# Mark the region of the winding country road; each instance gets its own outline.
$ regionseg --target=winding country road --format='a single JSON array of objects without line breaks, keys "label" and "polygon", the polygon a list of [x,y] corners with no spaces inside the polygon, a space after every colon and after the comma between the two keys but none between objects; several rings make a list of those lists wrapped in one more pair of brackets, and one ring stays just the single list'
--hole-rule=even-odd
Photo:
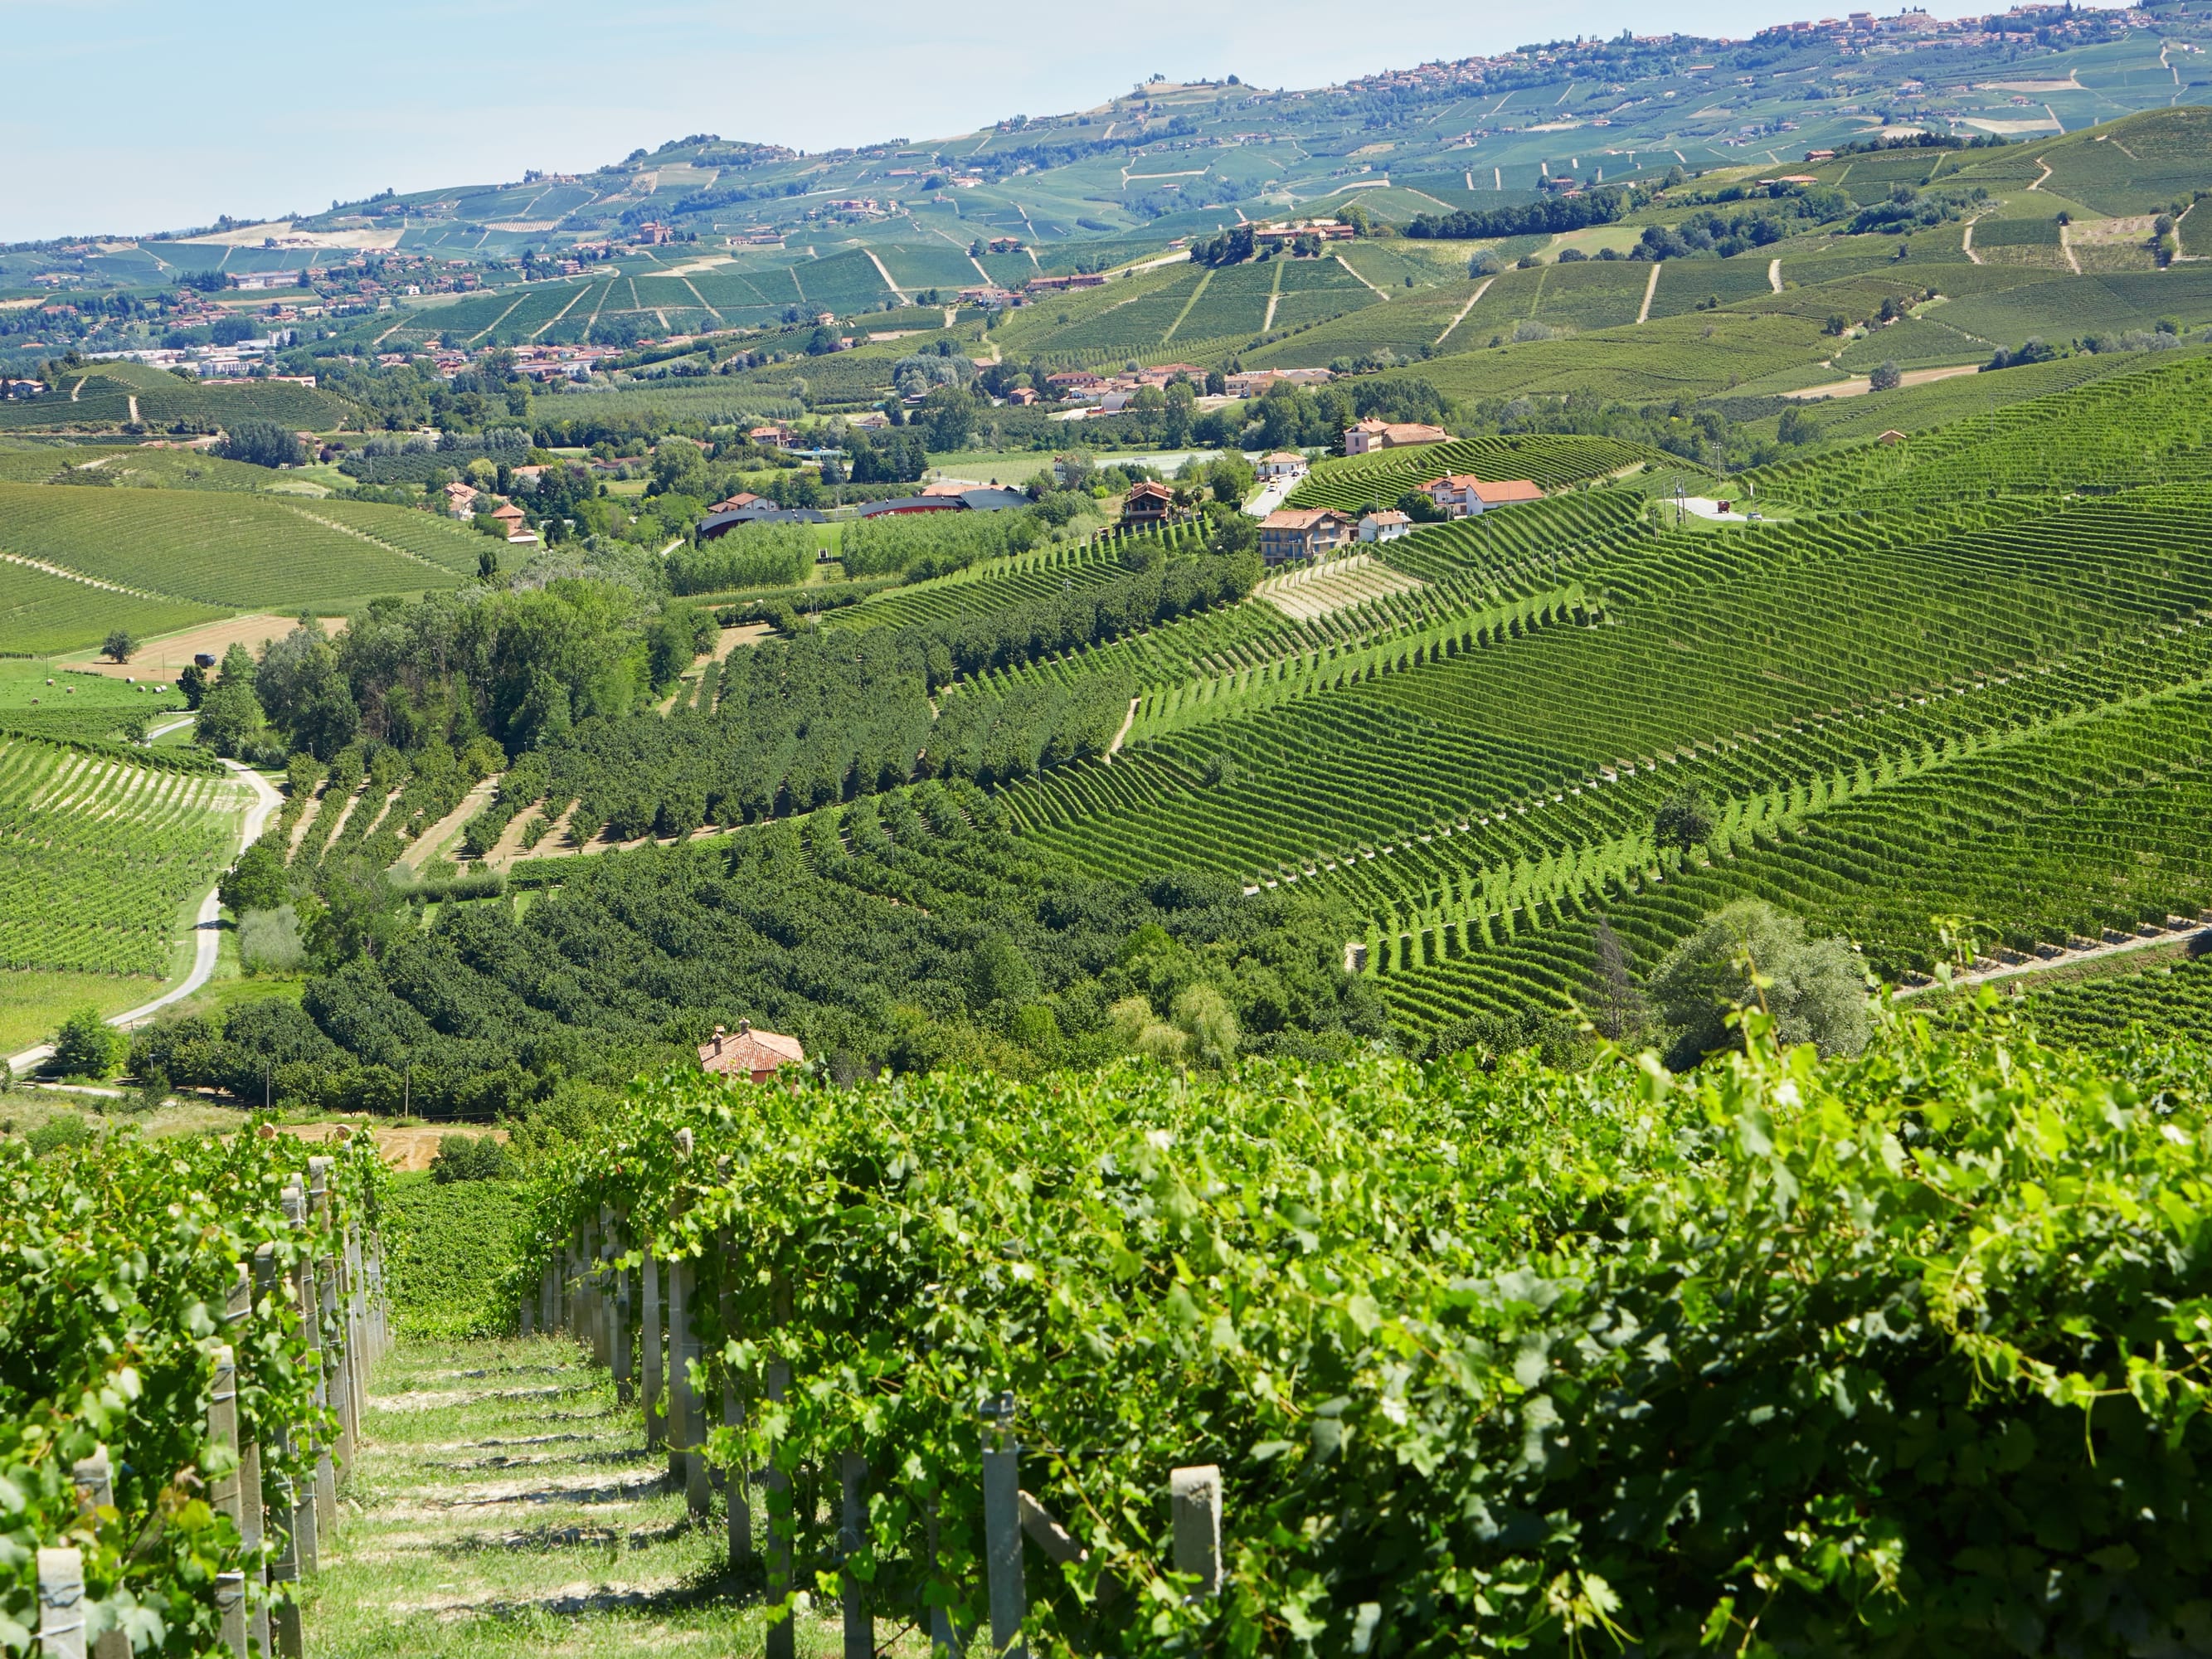
[{"label": "winding country road", "polygon": [[[158,1012],[195,994],[211,978],[220,947],[220,891],[210,890],[199,906],[195,922],[195,954],[192,968],[184,980],[156,998],[109,1018],[107,1024],[123,1030],[144,1022]],[[246,782],[256,797],[246,811],[240,848],[251,846],[260,835],[270,815],[282,805],[283,797],[262,775],[235,762],[226,760],[222,763]],[[40,1044],[9,1057],[9,1063],[19,1078],[44,1063],[53,1053],[52,1044]]]}]

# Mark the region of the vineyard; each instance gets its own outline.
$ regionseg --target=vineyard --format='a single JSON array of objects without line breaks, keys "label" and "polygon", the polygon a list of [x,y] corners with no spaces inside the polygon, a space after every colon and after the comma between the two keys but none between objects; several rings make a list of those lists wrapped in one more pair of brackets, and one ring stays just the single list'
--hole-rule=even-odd
[{"label": "vineyard", "polygon": [[1536,1068],[1260,1067],[1233,1081],[1191,1081],[1141,1066],[1028,1088],[973,1073],[832,1091],[665,1079],[541,1181],[532,1256],[512,1284],[521,1325],[563,1328],[629,1394],[696,1518],[725,1522],[732,1567],[764,1576],[771,1614],[797,1619],[803,1585],[856,1652],[899,1626],[1142,1655],[1268,1650],[1295,1633],[1324,1652],[1577,1654],[1607,1638],[1658,1651],[1753,1636],[1788,1650],[1846,1623],[1903,1649],[2008,1654],[2022,1620],[2085,1652],[2185,1627],[2206,1564],[2196,1531],[2164,1523],[2161,1494],[2191,1489],[2207,1432],[2191,1385],[2206,1340],[2185,1315],[2211,1288],[2193,1239],[2207,1139],[2199,1053],[2145,1048],[2053,1055],[1984,1018],[1949,1038],[1893,1030],[1856,1063],[1783,1054],[1754,1013],[1750,1050],[1680,1084],[1616,1062],[1576,1079]]},{"label": "vineyard", "polygon": [[339,1524],[337,1477],[352,1473],[369,1362],[387,1342],[374,1193],[383,1173],[365,1139],[338,1156],[310,1158],[302,1141],[263,1133],[167,1141],[125,1135],[36,1159],[13,1137],[0,1150],[9,1201],[0,1213],[0,1264],[12,1308],[0,1345],[11,1387],[0,1400],[0,1458],[9,1501],[0,1523],[0,1646],[51,1654],[302,1652],[301,1595]]},{"label": "vineyard", "polygon": [[204,775],[147,768],[27,738],[0,737],[0,966],[166,975],[184,908],[208,890],[234,852],[243,796],[236,784]]},{"label": "vineyard", "polygon": [[1391,506],[1401,495],[1447,475],[1469,474],[1487,480],[1528,478],[1547,492],[1605,475],[1658,462],[1657,453],[1607,439],[1547,437],[1530,440],[1506,438],[1468,440],[1388,450],[1320,462],[1288,496],[1288,506],[1355,511],[1369,506]]},{"label": "vineyard", "polygon": [[[0,553],[64,570],[125,592],[102,599],[123,601],[118,615],[149,602],[171,607],[157,617],[146,611],[149,630],[179,626],[206,613],[169,620],[183,605],[279,611],[342,605],[381,593],[454,586],[476,574],[478,536],[410,509],[332,501],[299,503],[238,491],[86,489],[0,483]],[[26,632],[58,633],[71,614],[57,593],[42,605],[28,599],[20,627]],[[91,643],[103,631],[94,627],[70,643]]]}]

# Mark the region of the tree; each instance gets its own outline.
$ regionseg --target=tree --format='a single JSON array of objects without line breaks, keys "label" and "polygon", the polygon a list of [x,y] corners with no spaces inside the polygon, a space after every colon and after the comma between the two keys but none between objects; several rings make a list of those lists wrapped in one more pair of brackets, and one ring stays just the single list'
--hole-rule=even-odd
[{"label": "tree", "polygon": [[1869,376],[1870,390],[1882,392],[1897,389],[1901,384],[1902,375],[1899,366],[1893,361],[1886,360],[1873,369]]},{"label": "tree", "polygon": [[137,641],[128,630],[118,627],[107,634],[101,647],[101,653],[117,665],[126,664],[137,648]]},{"label": "tree", "polygon": [[247,848],[219,884],[221,902],[238,916],[251,911],[272,909],[287,902],[291,896],[283,853],[264,837]]},{"label": "tree", "polygon": [[1449,516],[1445,509],[1424,490],[1412,489],[1402,494],[1395,503],[1396,509],[1405,514],[1413,522],[1424,524],[1444,521]]},{"label": "tree", "polygon": [[297,434],[275,422],[263,419],[245,419],[231,422],[214,452],[222,459],[270,468],[299,464],[305,457]]},{"label": "tree", "polygon": [[188,708],[197,710],[201,707],[208,689],[207,672],[196,664],[187,664],[179,673],[176,683],[178,690],[185,698]]},{"label": "tree", "polygon": [[1681,789],[1666,799],[1658,809],[1654,820],[1654,842],[1662,848],[1672,847],[1686,854],[1711,839],[1714,826],[1711,806],[1700,792],[1694,789]]},{"label": "tree", "polygon": [[194,743],[227,758],[239,758],[264,733],[265,720],[250,680],[227,676],[206,694],[201,706],[194,735]]},{"label": "tree", "polygon": [[1601,918],[1595,926],[1595,961],[1589,991],[1591,1022],[1601,1036],[1617,1043],[1626,1042],[1642,1030],[1646,1017],[1646,1001],[1630,967],[1626,949],[1607,919]]},{"label": "tree", "polygon": [[1784,1043],[1814,1042],[1824,1054],[1857,1054],[1870,1033],[1863,965],[1855,949],[1841,938],[1808,939],[1802,921],[1758,900],[1741,900],[1708,917],[1698,931],[1678,945],[1649,981],[1650,995],[1674,1035],[1668,1063],[1685,1070],[1717,1049],[1741,1046],[1741,1035],[1727,1024],[1731,1010],[1761,1004],[1778,1022],[1778,1036]]},{"label": "tree", "polygon": [[915,418],[924,426],[927,449],[939,453],[960,449],[966,444],[973,428],[975,405],[974,397],[963,385],[939,386],[927,393]]},{"label": "tree", "polygon": [[65,1076],[100,1079],[108,1075],[119,1065],[128,1041],[104,1022],[94,1009],[85,1007],[70,1015],[58,1028],[54,1042],[53,1065]]},{"label": "tree", "polygon": [[337,653],[314,618],[306,617],[288,634],[265,647],[254,675],[254,690],[268,720],[285,733],[293,748],[302,748],[326,761],[351,741],[360,728],[360,713]]},{"label": "tree", "polygon": [[514,1161],[506,1146],[492,1135],[444,1134],[440,1138],[439,1150],[428,1170],[436,1183],[508,1179],[514,1174]]}]

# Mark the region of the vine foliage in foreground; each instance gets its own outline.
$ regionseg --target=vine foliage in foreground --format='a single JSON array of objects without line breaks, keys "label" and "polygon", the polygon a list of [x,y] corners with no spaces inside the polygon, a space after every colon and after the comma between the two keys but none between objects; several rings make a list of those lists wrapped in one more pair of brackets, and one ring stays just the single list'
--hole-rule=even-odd
[{"label": "vine foliage in foreground", "polygon": [[[1090,1552],[1079,1565],[1029,1566],[1034,1634],[1051,1644],[1116,1652],[1686,1652],[1948,1655],[2185,1649],[2212,1638],[2212,1525],[2199,1498],[2211,1313],[2203,1052],[2129,1041],[2097,1054],[2055,1053],[1990,1013],[1962,1031],[1895,1018],[1858,1061],[1782,1050],[1753,1013],[1748,1050],[1678,1080],[1651,1061],[1613,1058],[1586,1074],[1377,1060],[1326,1069],[1265,1064],[1207,1083],[1133,1066],[1030,1085],[959,1073],[830,1091],[668,1076],[640,1090],[627,1115],[541,1182],[534,1234],[538,1258],[611,1203],[640,1246],[696,1259],[706,1349],[751,1400],[746,1428],[714,1432],[718,1461],[791,1473],[797,1516],[834,1513],[839,1455],[858,1449],[874,1471],[866,1547],[850,1565],[887,1618],[932,1601],[984,1628],[977,1405],[1006,1389],[1019,1399],[1024,1483]],[[1229,1583],[1219,1600],[1187,1602],[1168,1571],[1167,1472],[1198,1462],[1224,1469]],[[798,1583],[836,1589],[835,1534],[799,1519]],[[794,1379],[781,1406],[757,1387],[777,1355]]]},{"label": "vine foliage in foreground", "polygon": [[[334,1151],[330,1214],[301,1230],[288,1224],[279,1194],[315,1149],[292,1137],[148,1140],[132,1133],[34,1161],[21,1139],[0,1139],[0,1654],[32,1652],[40,1620],[36,1555],[40,1547],[76,1547],[83,1556],[88,1638],[119,1628],[140,1654],[208,1652],[220,1638],[216,1575],[275,1561],[283,1545],[275,1530],[286,1490],[313,1491],[314,1455],[297,1432],[284,1455],[276,1446],[279,1426],[307,1425],[325,1447],[335,1439],[336,1418],[313,1403],[318,1364],[283,1279],[310,1250],[327,1261],[350,1223],[372,1225],[380,1167],[365,1138]],[[246,1553],[235,1524],[209,1503],[210,1483],[238,1464],[206,1434],[216,1348],[228,1342],[235,1351],[239,1443],[259,1443],[270,1528],[258,1562]],[[270,1246],[279,1288],[258,1297],[247,1318],[225,1326],[226,1300],[240,1265]],[[72,1469],[104,1444],[114,1469],[113,1506],[81,1511]],[[329,1321],[322,1340],[328,1358],[343,1342],[342,1321]]]}]

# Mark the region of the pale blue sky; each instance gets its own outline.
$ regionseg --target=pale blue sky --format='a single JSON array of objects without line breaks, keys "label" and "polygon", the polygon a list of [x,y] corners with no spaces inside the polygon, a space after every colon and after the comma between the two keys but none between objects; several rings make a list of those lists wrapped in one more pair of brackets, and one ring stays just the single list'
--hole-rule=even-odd
[{"label": "pale blue sky", "polygon": [[1821,15],[1808,0],[1557,0],[1543,4],[1285,1],[1231,6],[1204,0],[1048,0],[1030,7],[847,3],[709,4],[670,0],[374,0],[344,6],[232,0],[213,7],[161,0],[0,0],[8,73],[0,100],[0,242],[93,232],[131,233],[325,208],[332,198],[519,178],[526,168],[579,170],[696,131],[817,149],[901,136],[917,140],[966,131],[1011,113],[1042,113],[1095,104],[1155,70],[1176,80],[1236,73],[1263,86],[1310,86],[1431,58],[1497,51],[1534,40],[1665,28],[1741,36],[1786,16]]}]

